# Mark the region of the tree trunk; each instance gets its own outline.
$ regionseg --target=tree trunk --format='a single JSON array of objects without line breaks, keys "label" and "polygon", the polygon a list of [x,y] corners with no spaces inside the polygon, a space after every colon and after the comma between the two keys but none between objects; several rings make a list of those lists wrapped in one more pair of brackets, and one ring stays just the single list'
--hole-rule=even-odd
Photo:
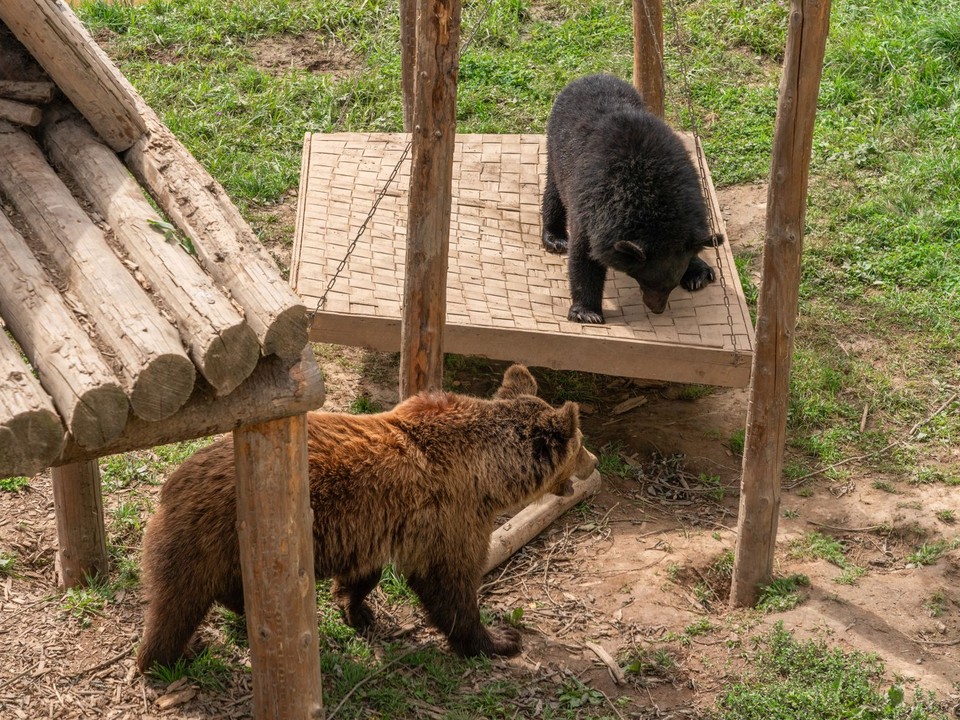
[{"label": "tree trunk", "polygon": [[106,577],[108,570],[108,558],[106,546],[99,466],[96,459],[52,468],[52,480],[58,539],[57,566],[60,587],[64,589],[87,584],[87,580]]},{"label": "tree trunk", "polygon": [[663,0],[633,0],[634,51],[633,80],[634,85],[641,95],[646,110],[662,118],[664,114],[663,19]]}]

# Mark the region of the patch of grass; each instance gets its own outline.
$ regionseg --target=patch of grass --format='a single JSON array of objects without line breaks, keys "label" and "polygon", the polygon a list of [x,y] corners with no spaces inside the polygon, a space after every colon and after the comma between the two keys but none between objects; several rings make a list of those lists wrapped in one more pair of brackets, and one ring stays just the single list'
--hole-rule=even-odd
[{"label": "patch of grass", "polygon": [[74,587],[67,589],[61,601],[61,608],[76,619],[82,627],[89,627],[94,616],[103,616],[103,609],[113,596],[113,588],[106,583],[96,579],[83,587]]},{"label": "patch of grass", "polygon": [[722,501],[725,496],[725,490],[720,475],[708,475],[704,473],[700,473],[697,480],[699,486],[706,491],[705,496],[716,502]]},{"label": "patch of grass", "polygon": [[668,678],[675,673],[678,664],[675,656],[667,648],[655,648],[650,650],[644,649],[636,649],[628,655],[624,664],[624,669],[627,673],[641,676],[652,677]]},{"label": "patch of grass", "polygon": [[946,524],[951,525],[956,522],[956,515],[954,510],[950,509],[944,509],[936,512],[936,518],[942,522]]},{"label": "patch of grass", "polygon": [[217,606],[216,611],[218,619],[218,625],[225,638],[226,642],[232,645],[243,648],[248,647],[249,643],[248,638],[246,620],[244,616],[233,612],[223,607]]},{"label": "patch of grass", "polygon": [[942,616],[949,605],[949,600],[945,592],[942,588],[935,591],[924,603],[924,607],[927,609],[931,616],[937,618]]},{"label": "patch of grass", "polygon": [[211,437],[158,446],[149,450],[132,452],[120,455],[106,456],[100,460],[101,479],[104,492],[109,493],[142,485],[155,485],[160,483],[163,475],[180,464],[195,452],[213,441]]},{"label": "patch of grass", "polygon": [[718,627],[711,623],[707,617],[703,617],[691,624],[684,629],[684,633],[688,636],[692,637],[696,637],[710,634],[716,630]]},{"label": "patch of grass", "polygon": [[851,585],[855,584],[857,580],[867,574],[867,569],[861,566],[853,565],[847,565],[835,580],[837,584]]},{"label": "patch of grass", "polygon": [[407,584],[402,574],[393,567],[393,565],[388,564],[384,569],[380,583],[380,588],[384,593],[389,601],[398,604],[417,604],[419,601],[415,593]]},{"label": "patch of grass", "polygon": [[817,531],[813,531],[791,542],[788,551],[791,557],[807,559],[822,559],[840,567],[845,567],[846,561],[844,547],[842,543]]},{"label": "patch of grass", "polygon": [[602,476],[609,477],[628,478],[636,474],[633,467],[623,459],[624,444],[620,442],[613,442],[605,445],[596,453],[598,461],[598,469]]},{"label": "patch of grass", "polygon": [[876,656],[829,647],[822,641],[798,641],[779,623],[766,634],[755,640],[756,649],[751,668],[740,681],[721,696],[717,703],[718,720],[768,720],[772,718],[810,718],[814,720],[833,720],[837,718],[853,718],[931,720],[945,720],[949,717],[931,694],[918,693],[908,702],[900,685],[887,686],[883,681],[884,666]]},{"label": "patch of grass", "polygon": [[0,491],[15,493],[20,493],[30,488],[30,479],[22,476],[14,476],[12,477],[4,478],[0,479]]},{"label": "patch of grass", "polygon": [[870,485],[875,489],[892,494],[897,494],[899,492],[893,484],[887,481],[877,480]]},{"label": "patch of grass", "polygon": [[685,401],[695,401],[711,394],[715,391],[712,387],[704,385],[694,384],[685,384],[680,387],[677,395],[677,399]]},{"label": "patch of grass", "polygon": [[17,562],[17,556],[4,552],[0,552],[0,577],[17,577],[15,570]]},{"label": "patch of grass", "polygon": [[215,648],[208,647],[191,660],[179,658],[174,665],[168,666],[156,664],[149,670],[149,675],[160,682],[166,685],[185,677],[193,684],[203,689],[213,691],[222,691],[226,686],[230,676],[234,670],[230,663],[222,657]]},{"label": "patch of grass", "polygon": [[790,519],[794,519],[799,517],[799,512],[794,509],[784,509],[781,514],[783,518]]},{"label": "patch of grass", "polygon": [[951,541],[941,540],[930,543],[924,543],[906,558],[906,564],[916,566],[925,566],[934,564],[938,560],[947,552],[954,549],[960,545],[960,541],[956,540]]},{"label": "patch of grass", "polygon": [[372,400],[367,395],[361,395],[352,401],[349,407],[349,412],[353,414],[373,414],[381,412],[383,408],[380,404]]},{"label": "patch of grass", "polygon": [[731,435],[728,441],[728,446],[734,454],[742,456],[744,451],[745,443],[745,429],[736,429]]},{"label": "patch of grass", "polygon": [[711,563],[708,569],[708,573],[717,577],[731,579],[733,575],[733,571],[735,559],[734,551],[730,549],[726,549]]},{"label": "patch of grass", "polygon": [[786,577],[776,578],[768,585],[762,588],[757,603],[757,609],[767,613],[787,611],[799,605],[803,599],[799,590],[810,585],[809,577],[801,574],[794,574]]}]

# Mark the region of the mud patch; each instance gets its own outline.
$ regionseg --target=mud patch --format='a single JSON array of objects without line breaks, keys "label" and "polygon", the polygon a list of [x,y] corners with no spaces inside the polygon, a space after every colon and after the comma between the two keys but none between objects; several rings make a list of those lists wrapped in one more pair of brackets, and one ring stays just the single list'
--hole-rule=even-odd
[{"label": "mud patch", "polygon": [[314,73],[327,74],[339,79],[351,73],[361,62],[343,45],[314,31],[299,35],[284,35],[267,37],[251,43],[247,46],[258,68],[265,72],[276,75],[282,74],[291,70],[302,70]]}]

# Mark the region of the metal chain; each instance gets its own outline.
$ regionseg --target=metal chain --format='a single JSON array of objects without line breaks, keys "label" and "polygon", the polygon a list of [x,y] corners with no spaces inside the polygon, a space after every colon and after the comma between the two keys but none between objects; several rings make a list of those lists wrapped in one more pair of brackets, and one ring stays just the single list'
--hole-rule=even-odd
[{"label": "metal chain", "polygon": [[[689,81],[689,74],[687,62],[688,45],[681,34],[681,28],[674,0],[667,0],[666,4],[669,8],[675,36],[674,41],[677,48],[684,97],[694,138],[701,188],[707,207],[711,232],[717,234],[719,230],[719,225],[710,196],[708,178],[692,92]],[[724,270],[724,265],[718,244],[714,243],[715,254],[733,352],[733,365],[740,365],[743,359],[739,349],[733,321],[730,298],[730,290]],[[661,69],[665,74],[665,63],[658,44],[650,15],[645,6],[648,29],[652,39],[653,46],[657,48]]]},{"label": "metal chain", "polygon": [[[325,308],[329,295],[366,229],[373,218],[383,198],[398,174],[412,147],[412,141],[408,141],[399,159],[393,168],[388,178],[379,191],[370,209],[358,230],[349,244],[343,257],[339,262],[325,289],[319,298],[314,309],[314,314]],[[473,41],[483,21],[487,16],[493,4],[494,0],[487,1],[466,42],[462,44],[458,52],[458,60]],[[359,85],[360,75],[358,71],[354,93]]]}]

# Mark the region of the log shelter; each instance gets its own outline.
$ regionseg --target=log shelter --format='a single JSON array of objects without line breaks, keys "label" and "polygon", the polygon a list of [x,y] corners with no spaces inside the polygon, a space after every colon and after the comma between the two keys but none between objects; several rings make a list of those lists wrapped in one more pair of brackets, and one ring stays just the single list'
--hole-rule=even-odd
[{"label": "log shelter", "polygon": [[308,338],[308,312],[223,190],[164,125],[100,49],[64,2],[49,0],[4,0],[0,7],[0,457],[0,477],[30,475],[51,466],[59,548],[56,561],[60,582],[70,588],[108,570],[98,457],[230,431],[234,434],[242,570],[253,674],[254,713],[259,719],[322,717],[322,707],[313,564],[312,519],[308,491],[305,412],[322,406],[325,386]]}]

